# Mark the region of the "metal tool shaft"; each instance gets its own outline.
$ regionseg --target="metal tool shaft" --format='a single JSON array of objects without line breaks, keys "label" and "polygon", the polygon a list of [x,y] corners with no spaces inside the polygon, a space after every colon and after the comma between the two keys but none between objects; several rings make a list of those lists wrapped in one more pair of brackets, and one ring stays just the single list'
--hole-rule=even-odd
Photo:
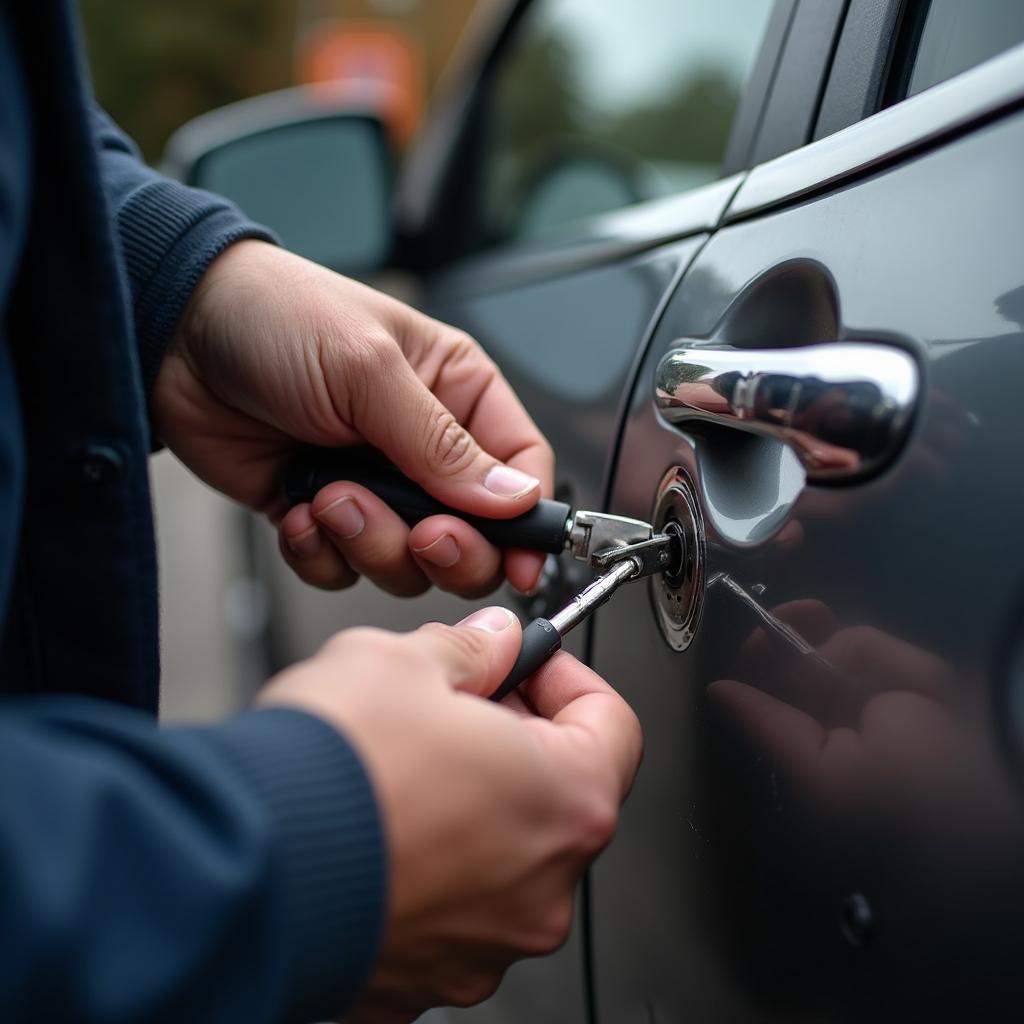
[{"label": "metal tool shaft", "polygon": [[639,567],[633,559],[629,558],[617,563],[607,572],[598,578],[572,599],[570,603],[553,615],[549,620],[562,637],[607,601],[622,583],[627,581],[637,574]]},{"label": "metal tool shaft", "polygon": [[490,700],[500,700],[517,687],[542,666],[561,646],[562,637],[606,602],[621,584],[635,577],[641,570],[640,560],[633,558],[626,558],[588,586],[565,607],[553,615],[550,619],[536,618],[524,628],[520,653],[507,677],[491,696]]}]

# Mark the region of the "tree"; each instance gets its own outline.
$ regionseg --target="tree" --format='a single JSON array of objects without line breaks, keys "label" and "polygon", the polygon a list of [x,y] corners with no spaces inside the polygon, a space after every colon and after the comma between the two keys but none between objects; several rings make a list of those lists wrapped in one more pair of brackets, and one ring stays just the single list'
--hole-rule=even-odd
[{"label": "tree", "polygon": [[82,0],[81,6],[96,93],[101,104],[140,145],[149,160],[158,159],[170,134],[184,122],[212,108],[290,84],[298,0]]}]

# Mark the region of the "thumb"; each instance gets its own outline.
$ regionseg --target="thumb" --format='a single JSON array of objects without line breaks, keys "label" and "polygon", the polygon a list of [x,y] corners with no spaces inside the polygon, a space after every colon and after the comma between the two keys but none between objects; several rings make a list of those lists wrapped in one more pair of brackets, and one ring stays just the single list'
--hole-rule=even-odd
[{"label": "thumb", "polygon": [[366,440],[386,454],[405,474],[442,502],[472,514],[496,518],[507,518],[527,512],[541,496],[540,480],[505,464],[483,450],[470,433],[422,381],[396,348],[396,361],[388,383],[392,393],[388,401],[367,403],[357,427]]},{"label": "thumb", "polygon": [[521,643],[521,625],[513,612],[499,606],[492,606],[474,612],[455,626],[429,623],[406,636],[406,641],[416,647],[416,656],[440,666],[446,682],[454,689],[484,696],[493,692],[508,674],[518,654]]}]

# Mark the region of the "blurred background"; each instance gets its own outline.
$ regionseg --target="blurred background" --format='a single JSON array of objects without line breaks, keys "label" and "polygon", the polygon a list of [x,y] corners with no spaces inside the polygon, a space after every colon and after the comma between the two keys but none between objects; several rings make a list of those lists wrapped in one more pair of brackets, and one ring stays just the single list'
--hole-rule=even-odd
[{"label": "blurred background", "polygon": [[101,104],[135,140],[151,162],[158,162],[171,133],[193,117],[232,102],[293,85],[330,80],[354,80],[364,88],[375,78],[398,86],[393,118],[398,142],[408,142],[478,0],[213,0],[80,0],[96,93]]},{"label": "blurred background", "polygon": [[[94,84],[99,102],[139,144],[149,162],[158,165],[170,134],[190,119],[225,104],[295,85],[327,81],[350,84],[353,103],[379,83],[389,86],[387,122],[399,154],[410,140],[474,10],[487,3],[466,0],[80,0]],[[265,581],[252,570],[261,552],[272,550],[270,529],[198,482],[166,451],[152,458],[152,474],[160,551],[163,673],[162,714],[166,720],[204,720],[221,716],[244,704],[274,665],[274,633]],[[412,607],[398,615],[397,625],[414,626],[418,614]],[[351,616],[338,611],[336,629],[351,624]]]}]

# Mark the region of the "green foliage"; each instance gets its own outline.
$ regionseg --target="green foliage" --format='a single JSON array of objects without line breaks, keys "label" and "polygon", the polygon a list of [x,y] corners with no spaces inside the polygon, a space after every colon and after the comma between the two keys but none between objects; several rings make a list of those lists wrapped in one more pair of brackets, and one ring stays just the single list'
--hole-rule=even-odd
[{"label": "green foliage", "polygon": [[510,151],[523,150],[540,138],[557,136],[577,131],[584,114],[579,98],[582,88],[579,82],[576,69],[578,59],[568,39],[555,32],[529,36],[510,52],[503,65],[503,73],[498,76],[499,87],[495,97],[494,120],[501,133],[499,146]]},{"label": "green foliage", "polygon": [[184,122],[201,113],[236,100],[291,84],[292,54],[298,0],[81,0],[81,9],[97,98],[118,123],[137,140],[149,160],[157,160],[169,135]]}]

